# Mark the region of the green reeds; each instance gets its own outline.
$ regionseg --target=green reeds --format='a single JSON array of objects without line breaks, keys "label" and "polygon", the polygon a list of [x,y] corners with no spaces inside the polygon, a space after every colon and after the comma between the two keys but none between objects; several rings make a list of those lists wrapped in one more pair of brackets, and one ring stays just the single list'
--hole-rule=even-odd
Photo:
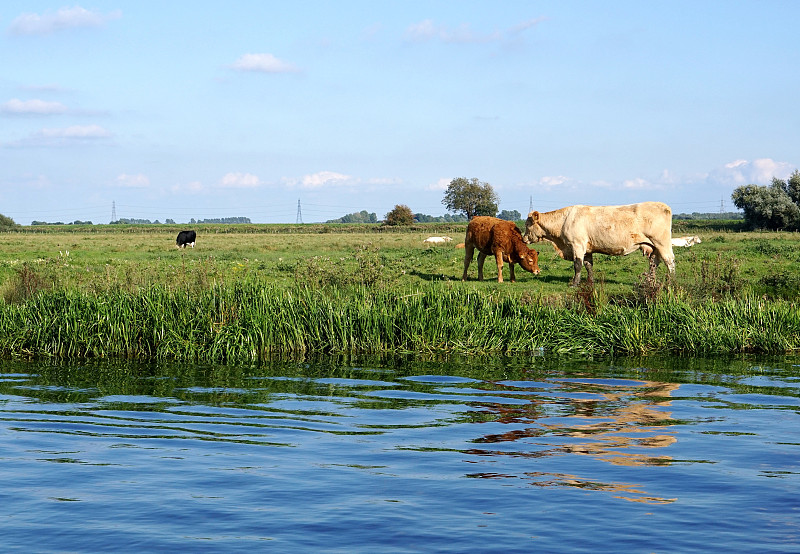
[{"label": "green reeds", "polygon": [[672,353],[701,354],[753,352],[778,353],[800,350],[800,312],[794,303],[747,298],[714,302],[689,302],[678,295],[664,294],[657,301],[637,306],[607,304],[595,313],[568,306],[556,306],[530,298],[502,296],[494,292],[441,283],[405,291],[366,288],[281,289],[247,281],[233,285],[217,284],[203,290],[170,288],[159,284],[136,292],[116,291],[98,294],[69,290],[44,290],[20,304],[0,304],[0,355],[8,357],[117,357],[215,362],[252,362],[283,355],[314,353],[358,353],[421,352],[471,354],[484,353],[523,354],[541,352],[588,355]]}]

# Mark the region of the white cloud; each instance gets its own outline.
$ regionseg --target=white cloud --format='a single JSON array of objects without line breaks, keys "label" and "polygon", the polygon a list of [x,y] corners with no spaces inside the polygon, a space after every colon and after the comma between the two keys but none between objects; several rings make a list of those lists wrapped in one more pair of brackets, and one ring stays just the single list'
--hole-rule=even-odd
[{"label": "white cloud", "polygon": [[175,185],[171,187],[172,193],[182,194],[187,192],[192,193],[197,193],[204,192],[205,188],[200,181],[194,181],[187,183],[180,183]]},{"label": "white cloud", "polygon": [[259,54],[244,54],[230,66],[234,69],[241,71],[248,71],[270,73],[288,73],[297,72],[298,70],[294,65],[283,61],[268,53],[261,53]]},{"label": "white cloud", "polygon": [[622,188],[624,189],[643,190],[659,188],[646,180],[641,178],[635,178],[623,181]]},{"label": "white cloud", "polygon": [[248,173],[235,173],[231,172],[223,176],[219,184],[221,187],[230,188],[252,188],[260,186],[262,183],[260,179],[255,175]]},{"label": "white cloud", "polygon": [[291,187],[297,187],[307,189],[319,189],[319,188],[336,186],[353,183],[354,181],[351,176],[346,175],[330,171],[323,171],[307,175],[299,179],[283,179],[285,183]]},{"label": "white cloud", "polygon": [[113,134],[101,126],[95,125],[76,125],[64,128],[44,128],[28,137],[12,143],[7,143],[2,146],[7,147],[14,148],[37,147],[57,147],[86,144],[96,144],[105,142],[113,137]]},{"label": "white cloud", "polygon": [[115,183],[117,186],[131,188],[145,188],[150,186],[150,182],[149,178],[142,174],[133,175],[121,174],[116,178]]},{"label": "white cloud", "polygon": [[787,162],[779,162],[769,158],[762,158],[751,161],[740,159],[727,164],[710,172],[707,179],[711,183],[737,186],[749,184],[766,185],[771,184],[773,177],[786,180],[796,167]]},{"label": "white cloud", "polygon": [[747,160],[737,160],[729,163],[724,166],[727,169],[733,169],[742,167],[747,165],[748,164]]},{"label": "white cloud", "polygon": [[10,114],[19,115],[47,115],[62,114],[68,111],[66,106],[58,102],[50,102],[37,99],[27,100],[24,101],[16,98],[8,101],[0,105],[0,111]]},{"label": "white cloud", "polygon": [[449,185],[452,180],[451,178],[440,178],[437,182],[429,184],[426,188],[432,191],[446,191]]},{"label": "white cloud", "polygon": [[14,19],[8,29],[9,33],[13,35],[36,35],[47,34],[66,29],[85,27],[101,27],[108,21],[121,18],[121,12],[117,10],[106,14],[102,14],[85,9],[79,6],[62,8],[55,12],[46,12],[42,15],[34,13],[24,13]]},{"label": "white cloud", "polygon": [[568,177],[558,175],[560,176],[547,176],[540,178],[537,184],[548,188],[553,187],[559,186],[569,181]]}]

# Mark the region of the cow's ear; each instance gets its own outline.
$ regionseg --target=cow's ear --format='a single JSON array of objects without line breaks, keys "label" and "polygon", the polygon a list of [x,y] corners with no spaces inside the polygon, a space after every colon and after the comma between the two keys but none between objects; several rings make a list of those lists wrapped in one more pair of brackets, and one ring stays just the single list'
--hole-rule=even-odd
[{"label": "cow's ear", "polygon": [[537,211],[533,211],[535,212],[532,212],[531,216],[534,221],[538,221],[540,216],[540,213]]}]

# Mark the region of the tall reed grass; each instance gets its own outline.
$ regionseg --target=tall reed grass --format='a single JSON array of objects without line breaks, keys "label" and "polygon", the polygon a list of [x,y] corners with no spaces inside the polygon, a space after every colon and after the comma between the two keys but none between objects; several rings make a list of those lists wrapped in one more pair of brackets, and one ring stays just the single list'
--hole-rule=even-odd
[{"label": "tall reed grass", "polygon": [[97,294],[79,290],[47,289],[20,303],[0,303],[0,355],[7,357],[102,357],[164,359],[209,362],[255,362],[279,356],[319,353],[360,354],[419,352],[471,354],[476,353],[526,354],[539,352],[593,356],[664,353],[706,354],[751,352],[780,353],[800,350],[800,311],[794,303],[780,301],[763,302],[755,297],[699,302],[671,292],[661,293],[656,300],[639,305],[607,304],[598,310],[586,310],[529,296],[510,296],[484,289],[472,289],[452,283],[433,283],[405,290],[378,288],[276,288],[251,279],[231,284],[213,284],[204,289],[186,287],[178,289],[159,284],[135,291],[108,291]]}]

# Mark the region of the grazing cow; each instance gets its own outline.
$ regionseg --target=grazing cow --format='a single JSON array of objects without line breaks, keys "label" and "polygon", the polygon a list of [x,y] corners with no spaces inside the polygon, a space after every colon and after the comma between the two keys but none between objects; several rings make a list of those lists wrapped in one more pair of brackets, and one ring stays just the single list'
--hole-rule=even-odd
[{"label": "grazing cow", "polygon": [[672,246],[689,247],[702,242],[699,236],[684,236],[682,237],[672,238],[671,241]]},{"label": "grazing cow", "polygon": [[187,231],[180,231],[177,237],[176,242],[176,247],[181,248],[182,246],[185,250],[186,245],[190,245],[193,249],[196,239],[196,232],[193,230],[189,230]]},{"label": "grazing cow", "polygon": [[425,244],[442,244],[453,241],[453,239],[447,236],[433,236],[429,237],[422,242]]},{"label": "grazing cow", "polygon": [[576,287],[580,282],[582,266],[586,266],[588,282],[593,282],[593,253],[612,255],[627,255],[640,248],[650,259],[650,274],[654,276],[657,264],[663,260],[671,275],[675,274],[675,263],[671,240],[671,208],[665,204],[658,202],[644,202],[636,204],[617,206],[593,206],[575,205],[544,213],[532,211],[527,218],[524,239],[528,242],[550,241],[560,257],[573,261],[575,273],[571,285]]},{"label": "grazing cow", "polygon": [[462,281],[466,281],[468,269],[474,253],[474,249],[478,248],[478,279],[483,281],[483,266],[486,256],[491,254],[495,255],[498,272],[498,282],[503,282],[502,269],[504,261],[509,263],[511,282],[515,282],[514,264],[518,263],[526,270],[534,274],[539,274],[537,251],[528,247],[523,240],[522,235],[515,223],[488,216],[476,216],[469,222],[465,239],[465,257]]}]

